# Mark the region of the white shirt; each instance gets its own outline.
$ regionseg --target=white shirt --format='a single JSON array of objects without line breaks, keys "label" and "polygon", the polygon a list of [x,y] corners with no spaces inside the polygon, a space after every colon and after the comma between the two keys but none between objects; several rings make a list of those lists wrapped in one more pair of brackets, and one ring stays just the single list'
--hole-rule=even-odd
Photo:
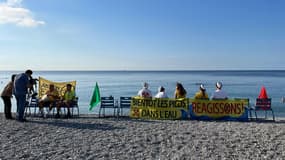
[{"label": "white shirt", "polygon": [[164,92],[158,92],[155,96],[155,98],[168,98],[167,94]]},{"label": "white shirt", "polygon": [[213,96],[212,94],[211,99],[227,99],[228,98],[227,93],[222,90],[218,89],[213,93]]},{"label": "white shirt", "polygon": [[152,97],[151,91],[149,89],[145,88],[142,89],[138,92],[138,96],[146,98],[148,98]]}]

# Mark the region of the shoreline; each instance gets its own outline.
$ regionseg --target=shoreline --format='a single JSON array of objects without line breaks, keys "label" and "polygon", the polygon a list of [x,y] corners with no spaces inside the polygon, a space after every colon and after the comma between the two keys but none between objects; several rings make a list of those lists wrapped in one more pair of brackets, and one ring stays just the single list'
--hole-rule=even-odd
[{"label": "shoreline", "polygon": [[77,118],[66,119],[40,118],[27,117],[28,122],[21,123],[14,120],[5,120],[3,113],[0,113],[0,135],[1,151],[0,159],[273,159],[282,159],[285,155],[283,149],[285,146],[285,121],[271,122],[246,122],[224,121],[206,121],[184,120],[147,120],[124,118],[99,118],[84,114]]},{"label": "shoreline", "polygon": [[[80,113],[79,116],[76,114],[72,117],[69,119],[86,118],[94,118],[102,119],[106,118],[123,119],[136,120],[163,121],[200,121],[209,122],[213,121],[218,122],[242,122],[246,123],[251,122],[262,123],[266,123],[270,122],[275,123],[280,123],[285,122],[285,117],[276,117],[275,115],[275,121],[272,120],[272,115],[269,115],[266,119],[259,116],[258,115],[258,119],[256,120],[254,115],[252,115],[252,118],[248,117],[249,120],[248,121],[230,120],[223,120],[219,119],[215,120],[216,119],[204,120],[198,120],[189,118],[183,119],[173,119],[175,120],[167,119],[155,119],[137,118],[132,118],[127,114],[123,114],[123,116],[119,116],[117,117],[112,114],[108,114],[104,117],[101,117],[99,118],[99,113]],[[66,119],[66,118],[62,116],[59,118],[55,118],[54,115],[50,115],[47,117],[42,117],[38,115],[38,112],[37,115],[27,115],[24,117],[33,119],[36,118],[41,119],[39,118],[46,119],[56,119],[54,120]],[[12,112],[12,117],[14,118],[16,117],[16,113],[14,112]],[[5,120],[4,112],[0,112],[0,116],[4,116],[3,117]]]}]

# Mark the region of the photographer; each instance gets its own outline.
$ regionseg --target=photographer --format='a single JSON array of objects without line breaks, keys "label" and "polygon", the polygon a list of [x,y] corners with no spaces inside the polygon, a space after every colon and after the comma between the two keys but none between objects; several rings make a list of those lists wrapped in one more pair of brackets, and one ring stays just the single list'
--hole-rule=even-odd
[{"label": "photographer", "polygon": [[16,75],[14,82],[14,85],[13,92],[16,98],[17,104],[17,120],[21,122],[27,121],[24,118],[25,105],[26,101],[26,94],[28,93],[28,89],[32,88],[33,84],[31,84],[29,79],[33,73],[32,70],[27,70],[25,71],[27,72]]}]

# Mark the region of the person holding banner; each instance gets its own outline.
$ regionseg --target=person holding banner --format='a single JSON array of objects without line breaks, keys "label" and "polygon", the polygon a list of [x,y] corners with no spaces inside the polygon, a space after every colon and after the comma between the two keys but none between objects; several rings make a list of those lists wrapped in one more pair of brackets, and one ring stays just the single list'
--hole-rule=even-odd
[{"label": "person holding banner", "polygon": [[216,85],[216,90],[211,97],[211,99],[228,99],[227,93],[226,92],[222,90],[222,83],[221,82],[217,82]]},{"label": "person holding banner", "polygon": [[186,98],[187,92],[184,88],[182,84],[178,82],[177,81],[176,87],[175,94],[174,92],[174,97],[177,99],[182,98]]},{"label": "person holding banner", "polygon": [[206,90],[203,84],[201,84],[199,88],[200,90],[196,93],[194,98],[197,99],[209,99],[208,94],[207,95]]},{"label": "person holding banner", "polygon": [[145,98],[151,98],[152,97],[152,93],[151,92],[148,88],[149,87],[148,83],[144,82],[143,84],[143,88],[138,92],[138,96]]}]

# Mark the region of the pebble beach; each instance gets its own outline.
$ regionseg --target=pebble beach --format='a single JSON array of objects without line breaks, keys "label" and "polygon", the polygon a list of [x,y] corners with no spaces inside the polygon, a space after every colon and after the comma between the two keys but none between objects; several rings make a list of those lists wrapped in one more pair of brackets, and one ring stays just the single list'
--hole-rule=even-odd
[{"label": "pebble beach", "polygon": [[79,118],[63,119],[27,117],[28,122],[19,122],[15,120],[6,120],[1,112],[0,117],[0,159],[87,159],[181,159],[283,159],[285,156],[285,122],[281,121],[273,122],[243,122],[221,121],[204,121],[182,120],[144,120],[125,118],[99,118],[94,115],[80,115]]}]

